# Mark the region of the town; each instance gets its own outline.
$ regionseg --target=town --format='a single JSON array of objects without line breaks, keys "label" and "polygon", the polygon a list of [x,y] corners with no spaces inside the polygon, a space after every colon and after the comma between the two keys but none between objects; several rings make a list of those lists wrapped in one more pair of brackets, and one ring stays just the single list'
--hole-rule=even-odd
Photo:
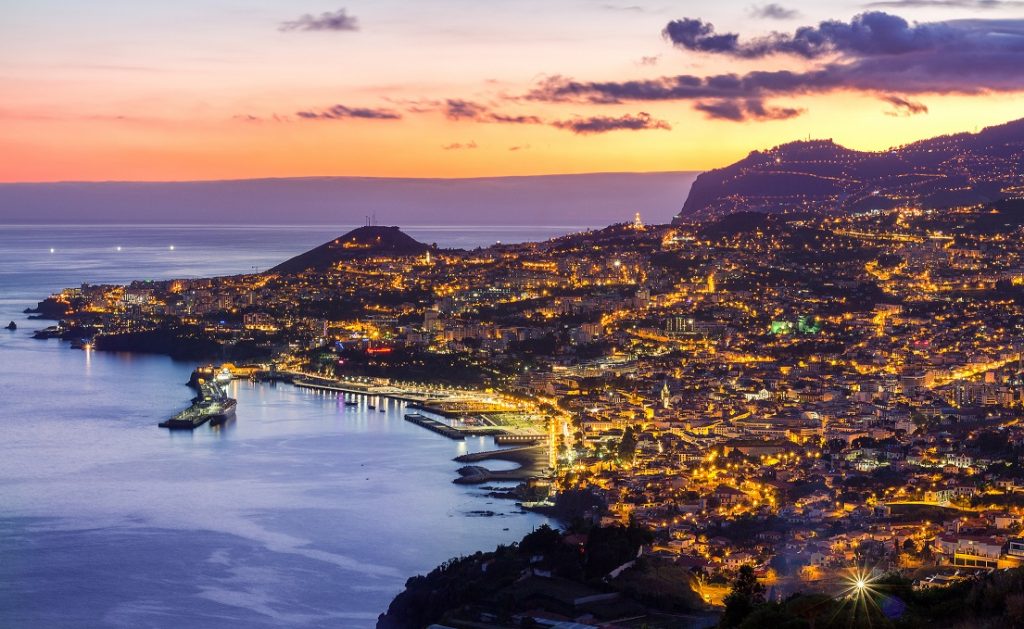
[{"label": "town", "polygon": [[[461,388],[498,401],[513,421],[503,432],[548,447],[547,472],[525,481],[517,496],[562,517],[587,517],[596,524],[637,523],[655,533],[647,552],[694,570],[705,601],[720,604],[737,569],[749,565],[776,600],[797,591],[839,592],[846,587],[851,566],[904,574],[920,589],[946,585],[984,570],[1024,565],[1024,469],[1017,463],[1024,444],[1024,229],[1024,209],[1018,200],[946,210],[894,209],[838,215],[736,213],[711,221],[648,226],[642,219],[540,242],[451,251],[416,242],[395,228],[365,226],[333,241],[304,269],[225,277],[69,288],[40,303],[38,312],[61,321],[46,332],[97,349],[175,352],[186,358],[229,360],[330,382],[363,380],[379,387]],[[457,431],[481,420],[462,412],[449,422]]]}]

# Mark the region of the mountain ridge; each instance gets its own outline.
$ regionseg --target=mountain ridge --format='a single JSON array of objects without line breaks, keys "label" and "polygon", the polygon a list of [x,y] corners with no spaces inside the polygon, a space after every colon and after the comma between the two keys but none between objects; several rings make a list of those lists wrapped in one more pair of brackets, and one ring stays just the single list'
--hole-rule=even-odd
[{"label": "mountain ridge", "polygon": [[1021,177],[1024,172],[1024,118],[985,128],[975,133],[965,132],[933,137],[875,152],[850,149],[827,139],[793,141],[765,150],[753,151],[744,158],[728,166],[708,171],[697,177],[674,223],[712,218],[739,211],[839,213],[889,209],[905,205],[934,209],[990,202],[1024,193]]}]

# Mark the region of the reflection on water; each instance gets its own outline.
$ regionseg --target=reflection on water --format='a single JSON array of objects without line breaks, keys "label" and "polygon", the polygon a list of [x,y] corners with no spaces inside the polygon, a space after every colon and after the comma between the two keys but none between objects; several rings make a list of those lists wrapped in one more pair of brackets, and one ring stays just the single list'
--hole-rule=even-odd
[{"label": "reflection on water", "polygon": [[[236,419],[218,427],[204,426],[194,432],[169,432],[155,425],[187,405],[193,393],[184,385],[193,366],[161,357],[72,350],[58,341],[32,341],[30,332],[50,322],[29,321],[19,311],[45,292],[86,279],[115,280],[121,272],[162,274],[156,255],[135,268],[108,267],[97,277],[76,277],[75,262],[22,275],[0,274],[0,321],[17,320],[17,332],[0,331],[0,425],[0,627],[369,627],[410,575],[428,570],[450,557],[516,540],[544,519],[520,513],[513,503],[487,498],[483,489],[454,485],[458,455],[493,446],[487,438],[455,442],[402,420],[402,405],[392,402],[344,406],[336,396],[310,393],[285,385],[231,384],[238,403]],[[214,238],[204,242],[198,232],[192,238],[176,237],[177,248],[201,251],[194,269],[218,259],[228,266],[260,256],[250,252],[234,260]],[[0,267],[8,271],[33,255],[4,233],[0,238]],[[496,511],[495,517],[466,517],[482,510]],[[62,234],[50,234],[46,241],[61,242]],[[90,250],[89,241],[75,241],[82,250]]]}]

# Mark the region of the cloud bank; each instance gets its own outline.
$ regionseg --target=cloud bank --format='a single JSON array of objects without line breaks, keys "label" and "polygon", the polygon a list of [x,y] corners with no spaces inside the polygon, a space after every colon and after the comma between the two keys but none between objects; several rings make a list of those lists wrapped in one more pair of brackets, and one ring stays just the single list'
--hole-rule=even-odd
[{"label": "cloud bank", "polygon": [[[798,107],[768,107],[765,100],[844,91],[902,95],[939,94],[975,95],[988,93],[1024,91],[1024,19],[982,20],[978,19],[912,24],[900,17],[877,11],[864,13],[847,22],[827,21],[786,32],[745,40],[735,33],[718,33],[712,24],[691,17],[669,22],[662,34],[677,47],[687,51],[752,60],[772,56],[792,56],[812,63],[798,70],[763,70],[702,76],[687,74],[650,79],[619,81],[581,81],[561,76],[547,78],[525,95],[525,99],[549,102],[570,101],[598,104],[658,101],[693,101],[695,108],[714,118],[726,120],[769,120],[790,118],[800,114]],[[909,113],[923,113],[904,106],[896,106]]]}]

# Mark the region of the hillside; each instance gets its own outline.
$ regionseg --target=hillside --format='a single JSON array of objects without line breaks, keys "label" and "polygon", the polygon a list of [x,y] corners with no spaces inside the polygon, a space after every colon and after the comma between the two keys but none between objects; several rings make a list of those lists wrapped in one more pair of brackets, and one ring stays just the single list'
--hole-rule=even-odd
[{"label": "hillside", "polygon": [[698,580],[686,567],[654,557],[637,557],[641,545],[651,542],[650,533],[639,528],[614,526],[564,534],[543,524],[517,544],[499,547],[494,551],[449,560],[428,574],[412,577],[378,620],[377,629],[403,629],[409,627],[425,627],[435,623],[459,627],[537,627],[539,620],[549,624],[585,619],[588,625],[606,625],[628,618],[630,627],[709,626],[717,615],[709,610],[694,589]]},{"label": "hillside", "polygon": [[320,271],[328,269],[338,262],[347,259],[377,255],[400,256],[407,256],[421,255],[431,247],[417,241],[401,231],[398,227],[364,226],[351,231],[346,234],[290,259],[270,269],[267,273],[292,274],[309,270]]},{"label": "hillside", "polygon": [[912,205],[928,208],[940,208],[989,202],[1024,193],[1024,123],[1024,119],[984,129],[977,134],[967,133],[937,137],[880,152],[861,152],[842,147],[829,140],[791,142],[766,151],[755,151],[739,162],[698,175],[675,222],[706,219],[739,211],[777,212],[853,212]]}]

